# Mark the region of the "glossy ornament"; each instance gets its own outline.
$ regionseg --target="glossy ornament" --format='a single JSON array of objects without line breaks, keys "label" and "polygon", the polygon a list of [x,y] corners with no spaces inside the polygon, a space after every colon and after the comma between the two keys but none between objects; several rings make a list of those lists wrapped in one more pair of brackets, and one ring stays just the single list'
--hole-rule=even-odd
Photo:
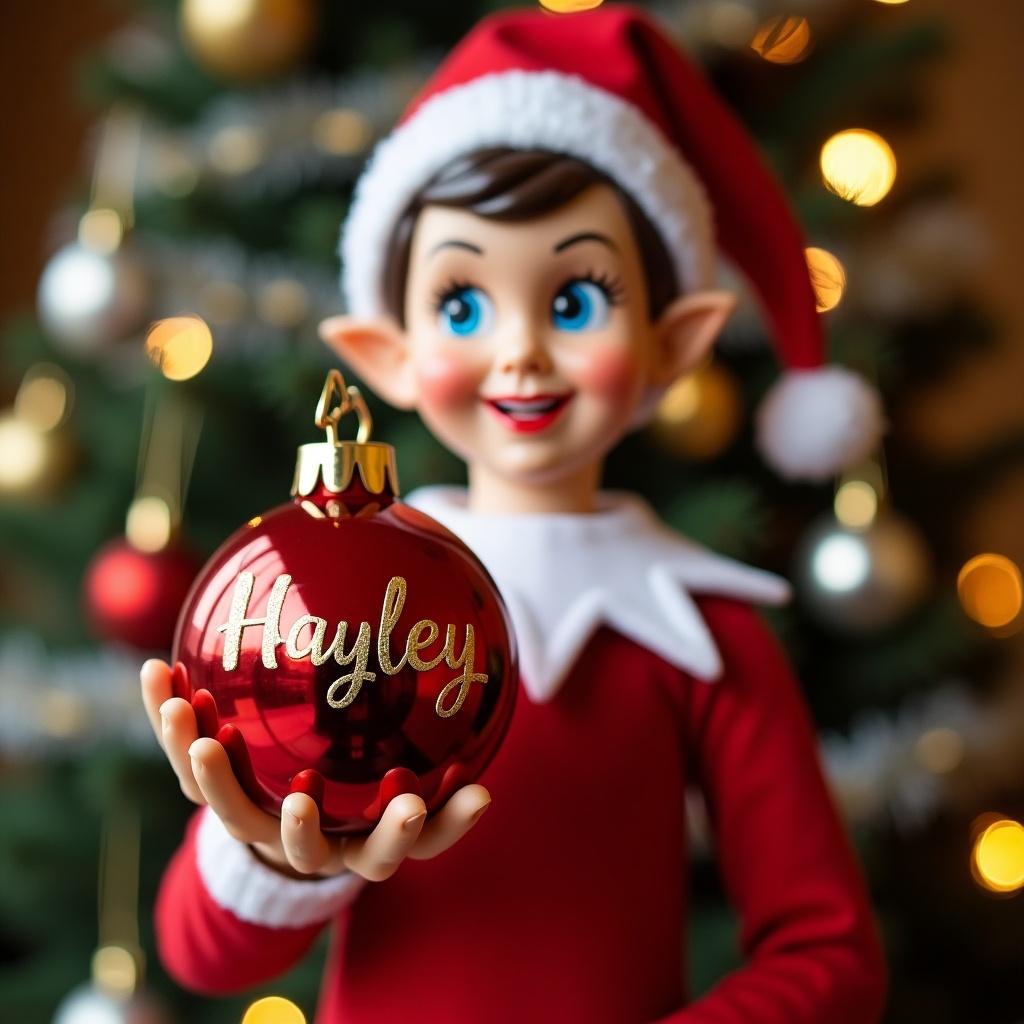
[{"label": "glossy ornament", "polygon": [[[243,787],[261,808],[277,815],[287,793],[301,789],[317,799],[323,831],[353,835],[370,831],[389,800],[400,792],[417,792],[432,812],[460,787],[477,779],[497,750],[510,722],[518,680],[508,616],[493,581],[469,548],[432,518],[398,501],[397,475],[392,446],[369,441],[369,414],[356,388],[346,389],[338,371],[331,371],[317,411],[317,425],[328,429],[329,442],[300,447],[292,500],[252,519],[225,542],[202,571],[182,611],[174,647],[176,693],[192,700],[202,734],[222,741]],[[356,442],[337,440],[337,418],[353,408],[360,414],[360,436]]]},{"label": "glossy ornament", "polygon": [[99,251],[75,241],[58,250],[49,260],[40,279],[37,296],[38,311],[43,325],[65,351],[78,357],[96,356],[140,329],[148,316],[152,290],[149,275],[135,249],[130,244],[123,244],[111,252]]},{"label": "glossy ornament", "polygon": [[814,525],[805,537],[797,553],[794,578],[800,600],[810,615],[824,625],[840,632],[867,634],[894,626],[915,608],[927,591],[932,575],[931,559],[926,544],[915,526],[897,513],[886,510],[862,530],[845,526],[829,515]]},{"label": "glossy ornament", "polygon": [[99,550],[87,569],[83,589],[85,611],[94,631],[100,638],[144,651],[165,651],[170,648],[179,612],[198,569],[198,563],[187,550],[173,542],[160,550],[151,552],[139,550],[123,537],[118,537]]},{"label": "glossy ornament", "polygon": [[312,43],[318,20],[316,0],[246,0],[242,2],[226,2],[222,0],[183,0],[180,14],[182,35],[189,49],[198,62],[210,72],[226,80],[240,83],[265,81],[293,70]]}]

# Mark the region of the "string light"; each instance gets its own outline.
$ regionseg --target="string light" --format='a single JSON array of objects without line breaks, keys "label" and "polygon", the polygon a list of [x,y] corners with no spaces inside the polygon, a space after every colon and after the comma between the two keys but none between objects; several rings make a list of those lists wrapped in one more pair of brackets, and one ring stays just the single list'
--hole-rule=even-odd
[{"label": "string light", "polygon": [[1019,615],[1024,601],[1024,586],[1020,570],[1014,562],[1002,555],[986,553],[970,559],[963,567],[958,576],[957,587],[961,605],[968,616],[984,626],[995,629],[1007,626]]},{"label": "string light", "polygon": [[806,57],[811,47],[811,34],[809,24],[805,17],[781,15],[768,20],[760,26],[750,44],[751,48],[767,61],[783,65],[794,64]]},{"label": "string light", "polygon": [[16,416],[44,433],[54,430],[67,420],[72,405],[73,385],[68,375],[58,366],[48,363],[40,363],[30,368],[26,373],[15,399],[14,408]]},{"label": "string light", "polygon": [[169,543],[173,533],[173,517],[168,503],[162,498],[150,495],[135,499],[129,508],[126,519],[126,538],[137,550],[149,553],[153,553],[163,550]]},{"label": "string light", "polygon": [[926,769],[934,774],[948,774],[961,764],[965,751],[964,740],[959,733],[949,727],[936,727],[927,730],[919,737],[915,745],[915,754],[918,760]]},{"label": "string light", "polygon": [[834,511],[837,519],[846,527],[859,530],[868,527],[876,518],[878,506],[878,496],[871,484],[862,480],[852,480],[843,484],[837,491],[834,502]]},{"label": "string light", "polygon": [[846,283],[845,270],[836,256],[826,250],[815,247],[807,247],[805,253],[811,282],[815,295],[817,312],[822,313],[831,310],[838,306],[843,296]]},{"label": "string light", "polygon": [[822,148],[820,161],[824,180],[828,188],[842,198],[861,206],[873,206],[888,194],[896,177],[896,160],[892,149],[882,137],[865,129],[849,129],[833,135]]},{"label": "string light", "polygon": [[355,109],[339,108],[327,111],[318,117],[313,126],[313,137],[317,145],[326,152],[337,155],[351,155],[362,151],[367,147],[372,137],[372,129],[365,115]]},{"label": "string light", "polygon": [[138,980],[138,967],[135,958],[129,950],[119,945],[112,944],[99,947],[94,953],[92,961],[92,976],[97,986],[110,995],[122,997],[128,996],[135,990]]},{"label": "string light", "polygon": [[108,255],[114,252],[121,244],[124,234],[124,223],[118,212],[110,208],[94,208],[83,214],[78,226],[78,240],[82,246],[100,255]]},{"label": "string light", "polygon": [[1014,892],[1024,887],[1024,826],[1011,819],[997,819],[987,824],[977,836],[972,853],[972,871],[976,880],[982,887],[997,893],[1007,893]]},{"label": "string light", "polygon": [[305,1024],[306,1018],[298,1006],[286,998],[278,996],[270,996],[258,1000],[249,1006],[242,1019],[242,1024]]},{"label": "string light", "polygon": [[826,538],[814,553],[812,568],[813,575],[823,589],[833,593],[844,593],[855,590],[867,579],[871,568],[869,556],[862,543],[852,536],[841,534],[835,534]]},{"label": "string light", "polygon": [[195,376],[205,367],[212,353],[212,335],[207,324],[199,316],[183,316],[164,319],[156,322],[151,328],[146,339],[146,353],[164,376],[171,380],[182,381]]},{"label": "string light", "polygon": [[211,139],[208,150],[210,162],[218,172],[231,176],[239,176],[253,170],[264,158],[265,144],[262,134],[258,128],[248,125],[234,125],[221,128]]}]

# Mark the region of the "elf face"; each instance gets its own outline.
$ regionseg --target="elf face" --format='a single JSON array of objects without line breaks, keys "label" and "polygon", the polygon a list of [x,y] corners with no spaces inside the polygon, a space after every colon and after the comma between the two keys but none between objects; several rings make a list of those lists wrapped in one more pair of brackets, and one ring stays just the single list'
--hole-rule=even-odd
[{"label": "elf face", "polygon": [[496,221],[465,210],[428,206],[421,211],[412,234],[403,328],[391,319],[363,323],[342,317],[325,322],[321,333],[376,391],[400,408],[416,408],[434,434],[472,467],[514,484],[549,486],[596,465],[627,430],[645,396],[666,386],[701,359],[733,306],[731,295],[706,292],[677,299],[652,322],[643,264],[630,223],[615,191],[598,183],[545,215],[520,222]]}]

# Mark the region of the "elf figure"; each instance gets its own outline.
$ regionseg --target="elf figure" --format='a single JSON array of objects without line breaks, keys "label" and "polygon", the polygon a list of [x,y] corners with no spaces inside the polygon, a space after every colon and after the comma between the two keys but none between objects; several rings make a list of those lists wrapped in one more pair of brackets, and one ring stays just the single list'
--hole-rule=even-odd
[{"label": "elf figure", "polygon": [[[163,962],[184,986],[207,993],[231,993],[270,980],[295,964],[329,923],[334,929],[317,1020],[321,1024],[576,1022],[583,1024],[870,1024],[881,1016],[885,971],[863,882],[820,773],[814,731],[780,648],[749,605],[785,601],[784,581],[709,553],[666,528],[638,496],[599,490],[603,457],[627,431],[645,421],[665,387],[700,363],[733,307],[731,295],[711,289],[718,247],[746,273],[763,301],[786,371],[759,414],[760,446],[785,475],[826,476],[876,443],[881,420],[877,398],[856,376],[822,365],[822,337],[797,226],[744,131],[647,16],[626,6],[609,6],[567,18],[515,11],[484,20],[453,52],[368,164],[342,235],[347,315],[324,323],[322,336],[371,388],[397,407],[417,410],[431,431],[467,462],[468,488],[427,486],[406,498],[461,536],[491,570],[510,609],[520,650],[523,686],[508,737],[477,785],[464,787],[428,823],[418,796],[397,796],[369,839],[331,845],[319,830],[315,803],[301,793],[289,796],[279,823],[244,797],[216,740],[197,739],[190,705],[169,697],[166,665],[149,661],[143,671],[143,692],[184,791],[200,805],[162,883],[155,919]],[[698,1001],[689,1001],[683,978],[687,892],[686,791],[693,785],[703,793],[721,874],[739,918],[745,964]]]}]

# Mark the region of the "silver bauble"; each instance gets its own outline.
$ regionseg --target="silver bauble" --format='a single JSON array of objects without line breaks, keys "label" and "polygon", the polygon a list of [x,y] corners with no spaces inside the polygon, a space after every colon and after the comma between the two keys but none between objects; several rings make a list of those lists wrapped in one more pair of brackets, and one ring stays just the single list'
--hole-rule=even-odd
[{"label": "silver bauble", "polygon": [[84,356],[97,354],[141,328],[148,317],[151,293],[150,282],[143,263],[130,244],[123,244],[110,253],[96,251],[75,241],[58,250],[48,262],[40,279],[37,297],[39,315],[45,327],[69,354]]},{"label": "silver bauble", "polygon": [[929,552],[916,526],[892,511],[882,513],[865,529],[846,528],[830,514],[813,524],[798,549],[794,570],[794,579],[801,604],[811,616],[823,624],[838,631],[853,633],[868,633],[894,626],[915,607],[926,594],[931,576],[931,564]]},{"label": "silver bauble", "polygon": [[117,999],[105,993],[92,983],[85,983],[72,990],[59,1006],[54,1016],[52,1024],[172,1024],[172,1019],[161,1005],[146,995],[139,993],[126,1000]]}]

